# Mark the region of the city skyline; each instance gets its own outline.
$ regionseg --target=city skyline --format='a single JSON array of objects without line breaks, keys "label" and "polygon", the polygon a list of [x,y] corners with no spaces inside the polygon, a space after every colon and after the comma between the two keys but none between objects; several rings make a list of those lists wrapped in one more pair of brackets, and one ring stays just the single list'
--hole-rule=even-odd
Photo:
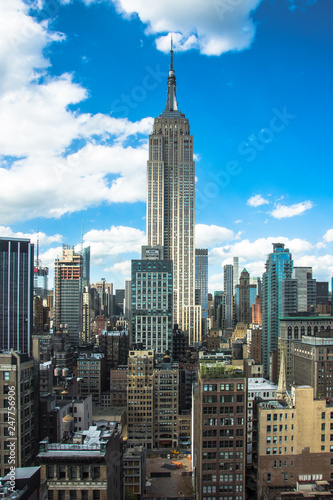
[{"label": "city skyline", "polygon": [[146,11],[143,2],[136,2],[136,15],[125,0],[118,1],[116,10],[113,1],[47,1],[36,4],[33,12],[20,0],[1,6],[3,27],[0,36],[4,50],[0,52],[0,65],[3,75],[0,94],[2,124],[0,144],[0,236],[11,238],[25,236],[35,241],[40,230],[40,260],[52,270],[55,259],[62,254],[62,243],[80,246],[82,228],[84,246],[91,246],[91,281],[98,281],[102,276],[122,289],[126,277],[130,277],[130,260],[139,257],[141,245],[146,243],[146,170],[148,138],[155,117],[164,110],[169,62],[170,32],[174,41],[174,63],[177,76],[177,97],[180,110],[189,119],[193,136],[196,167],[196,248],[209,248],[210,291],[222,289],[222,268],[238,256],[240,269],[246,268],[252,277],[264,274],[266,255],[272,251],[272,242],[282,242],[289,248],[296,266],[311,266],[316,280],[330,280],[333,269],[333,232],[331,220],[332,201],[329,188],[330,132],[329,119],[332,102],[330,87],[333,71],[328,62],[333,50],[328,16],[332,7],[326,0],[273,2],[256,0],[198,3],[189,16],[185,16],[186,5],[170,13],[164,0],[153,11]]}]

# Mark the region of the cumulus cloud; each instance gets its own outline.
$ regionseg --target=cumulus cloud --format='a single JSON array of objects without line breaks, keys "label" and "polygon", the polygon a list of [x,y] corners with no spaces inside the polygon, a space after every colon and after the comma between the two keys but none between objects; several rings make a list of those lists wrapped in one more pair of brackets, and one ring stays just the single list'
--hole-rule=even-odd
[{"label": "cumulus cloud", "polygon": [[292,254],[298,255],[308,251],[312,248],[312,244],[308,241],[297,238],[293,239],[289,239],[285,237],[270,237],[266,238],[260,238],[252,242],[248,239],[244,239],[233,244],[217,247],[211,250],[210,255],[213,262],[224,262],[234,256],[238,256],[242,262],[253,261],[259,261],[263,262],[263,271],[264,269],[264,262],[266,261],[267,255],[273,251],[273,243],[279,242],[285,244],[286,248],[288,248]]},{"label": "cumulus cloud", "polygon": [[256,194],[258,195],[254,195],[247,200],[247,205],[254,207],[257,207],[269,203],[269,201],[265,199],[262,195]]},{"label": "cumulus cloud", "polygon": [[[48,76],[49,62],[43,52],[51,43],[61,42],[63,35],[51,31],[46,21],[39,23],[29,15],[29,10],[23,0],[14,0],[10,2],[0,1],[0,183],[0,224],[8,224],[21,220],[42,217],[52,218],[103,203],[134,202],[145,200],[145,169],[147,154],[145,142],[152,125],[152,118],[147,118],[133,123],[128,120],[100,114],[93,115],[75,112],[69,108],[87,98],[87,90],[74,82],[73,75],[65,74],[55,77]],[[134,139],[131,146],[127,145],[129,138]]]},{"label": "cumulus cloud", "polygon": [[215,245],[224,241],[231,240],[235,238],[235,234],[230,230],[224,227],[213,225],[197,224],[195,227],[195,242],[197,248],[210,248]]},{"label": "cumulus cloud", "polygon": [[[143,23],[147,25],[146,33],[157,36],[156,45],[158,49],[167,52],[170,48],[170,35],[173,34],[174,46],[175,50],[182,51],[198,48],[202,54],[211,55],[220,55],[225,52],[244,50],[250,46],[255,36],[255,25],[252,18],[252,14],[260,4],[262,0],[213,0],[209,3],[205,0],[184,0],[180,2],[176,0],[162,0],[153,3],[146,0],[112,0],[120,13],[129,19],[132,15],[137,15]],[[92,3],[92,0],[85,0],[86,3]]]},{"label": "cumulus cloud", "polygon": [[84,246],[91,246],[91,255],[93,259],[105,259],[110,256],[116,256],[122,254],[131,253],[135,252],[139,253],[142,245],[146,244],[146,237],[143,231],[131,227],[119,226],[111,226],[111,229],[101,230],[91,230],[84,235]]},{"label": "cumulus cloud", "polygon": [[273,217],[278,219],[294,217],[294,216],[303,214],[305,211],[310,209],[313,207],[313,203],[310,201],[305,201],[300,203],[299,203],[288,206],[286,205],[277,204],[277,205],[271,213]]},{"label": "cumulus cloud", "polygon": [[15,232],[8,226],[0,226],[0,237],[9,238],[25,238],[30,239],[30,241],[36,245],[38,240],[41,247],[42,246],[48,246],[56,242],[60,242],[63,237],[59,234],[51,235],[49,236],[42,232],[22,233],[24,232]]},{"label": "cumulus cloud", "polygon": [[333,242],[333,229],[329,229],[325,234],[323,237],[323,240],[326,242]]}]

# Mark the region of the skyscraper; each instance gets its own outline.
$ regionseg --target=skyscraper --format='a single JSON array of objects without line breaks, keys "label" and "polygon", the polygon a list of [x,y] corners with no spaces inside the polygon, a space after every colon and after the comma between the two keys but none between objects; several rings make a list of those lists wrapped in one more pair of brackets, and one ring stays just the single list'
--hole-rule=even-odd
[{"label": "skyscraper", "polygon": [[[173,276],[172,267],[172,261],[163,259],[163,249],[155,247],[154,249],[147,247],[142,247],[142,260],[132,260],[131,269],[132,269],[131,288],[131,345],[139,343],[142,343],[145,349],[155,349],[155,354],[159,356],[164,355],[167,349],[172,355],[172,333],[173,325],[172,320],[173,306],[172,301],[173,291],[172,280]],[[156,259],[152,253],[153,249],[159,257]]]},{"label": "skyscraper", "polygon": [[233,265],[224,265],[224,291],[226,296],[225,311],[225,328],[233,328],[235,321],[234,322],[235,315],[234,306],[233,283]]},{"label": "skyscraper", "polygon": [[33,321],[33,281],[34,259],[34,247],[28,239],[13,239],[0,238],[0,349],[9,350],[12,348],[23,353],[31,354],[31,337]]},{"label": "skyscraper", "polygon": [[266,262],[266,270],[263,275],[262,294],[262,321],[263,331],[262,335],[263,343],[263,361],[265,376],[269,376],[270,366],[270,354],[278,350],[279,326],[279,318],[282,312],[282,283],[285,278],[291,278],[293,269],[293,263],[291,254],[288,249],[285,249],[285,245],[281,243],[273,243],[273,253],[270,253]]},{"label": "skyscraper", "polygon": [[70,343],[75,346],[81,344],[83,311],[82,299],[83,289],[82,285],[83,277],[83,259],[82,255],[75,253],[73,246],[63,245],[63,256],[62,260],[56,259],[54,271],[55,286],[54,301],[55,299],[54,310],[54,325],[56,329],[63,325],[67,325]]},{"label": "skyscraper", "polygon": [[171,59],[167,87],[167,100],[165,110],[154,120],[153,131],[149,138],[149,157],[147,165],[147,227],[148,245],[153,246],[159,245],[164,247],[164,259],[173,260],[173,321],[184,329],[188,329],[191,343],[201,340],[201,322],[193,324],[191,320],[197,321],[200,306],[195,306],[195,247],[194,234],[195,212],[195,167],[193,159],[193,139],[190,133],[190,127],[188,119],[179,111],[176,96],[176,79],[173,64],[173,51],[171,46]]},{"label": "skyscraper", "polygon": [[202,331],[206,332],[207,327],[208,309],[208,249],[195,249],[195,288],[200,291],[201,319],[202,317]]}]

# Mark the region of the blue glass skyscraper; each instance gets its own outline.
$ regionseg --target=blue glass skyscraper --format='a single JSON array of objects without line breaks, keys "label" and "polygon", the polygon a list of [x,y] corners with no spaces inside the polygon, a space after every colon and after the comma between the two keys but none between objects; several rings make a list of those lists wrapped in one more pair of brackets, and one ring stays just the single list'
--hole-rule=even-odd
[{"label": "blue glass skyscraper", "polygon": [[262,354],[265,376],[269,376],[270,372],[270,354],[278,350],[279,324],[279,318],[282,312],[282,281],[286,278],[292,278],[293,265],[292,256],[288,249],[286,249],[284,244],[280,243],[273,243],[273,253],[269,254],[266,264],[266,270],[263,275],[262,292],[262,337],[263,341],[262,348]]}]

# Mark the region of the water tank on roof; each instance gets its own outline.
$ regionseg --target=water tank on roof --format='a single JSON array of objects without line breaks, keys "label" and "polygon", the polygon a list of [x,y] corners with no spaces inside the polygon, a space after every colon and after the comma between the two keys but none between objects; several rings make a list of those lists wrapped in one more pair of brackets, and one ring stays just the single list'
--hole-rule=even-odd
[{"label": "water tank on roof", "polygon": [[61,374],[62,372],[60,368],[55,368],[54,371],[54,376],[58,377],[62,375]]},{"label": "water tank on roof", "polygon": [[63,370],[62,368],[62,375],[63,377],[67,377],[69,373],[69,369],[68,368],[64,368]]}]

